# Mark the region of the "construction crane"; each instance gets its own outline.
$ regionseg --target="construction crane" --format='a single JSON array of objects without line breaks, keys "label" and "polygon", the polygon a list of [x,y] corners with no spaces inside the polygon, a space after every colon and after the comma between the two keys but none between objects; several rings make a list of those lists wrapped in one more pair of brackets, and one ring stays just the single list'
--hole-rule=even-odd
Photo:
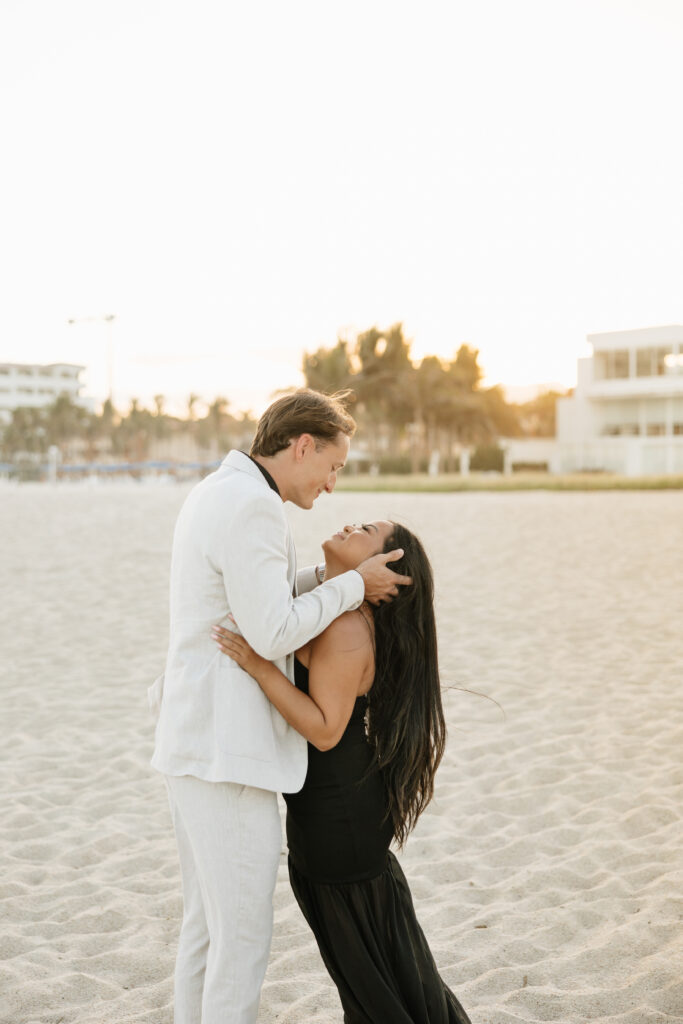
[{"label": "construction crane", "polygon": [[71,325],[86,323],[101,323],[106,325],[106,353],[107,369],[108,397],[109,401],[113,406],[113,325],[116,318],[116,314],[106,314],[106,315],[75,318],[68,319],[66,324]]}]

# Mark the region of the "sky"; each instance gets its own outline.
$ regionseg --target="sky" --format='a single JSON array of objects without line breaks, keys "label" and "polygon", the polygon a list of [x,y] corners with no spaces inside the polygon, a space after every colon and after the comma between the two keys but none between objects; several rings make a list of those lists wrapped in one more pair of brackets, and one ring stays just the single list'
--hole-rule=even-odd
[{"label": "sky", "polygon": [[683,322],[683,139],[681,132],[683,5],[677,0],[455,0],[444,2],[280,0],[97,0],[3,0],[0,18],[0,361],[86,364],[85,393],[100,399],[108,393],[107,325],[96,318],[112,314],[113,387],[116,404],[164,393],[169,410],[183,410],[188,394],[228,397],[234,410],[262,411],[275,389],[301,384],[301,355],[368,328],[403,322],[415,360],[432,353],[449,360],[463,342],[478,349],[487,384],[573,386],[588,333]]}]

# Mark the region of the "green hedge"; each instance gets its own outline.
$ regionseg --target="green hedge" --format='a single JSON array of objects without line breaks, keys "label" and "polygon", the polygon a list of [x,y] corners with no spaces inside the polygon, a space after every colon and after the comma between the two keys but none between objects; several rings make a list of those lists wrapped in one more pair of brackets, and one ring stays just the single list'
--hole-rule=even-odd
[{"label": "green hedge", "polygon": [[470,460],[470,470],[477,472],[489,472],[493,471],[502,473],[504,468],[504,453],[502,449],[496,445],[479,445],[472,453]]}]

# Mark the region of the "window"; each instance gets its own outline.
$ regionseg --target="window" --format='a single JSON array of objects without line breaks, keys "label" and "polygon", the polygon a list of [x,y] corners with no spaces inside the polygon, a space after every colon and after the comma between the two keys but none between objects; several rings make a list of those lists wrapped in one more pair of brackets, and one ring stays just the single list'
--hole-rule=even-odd
[{"label": "window", "polygon": [[653,353],[651,349],[638,349],[636,356],[636,372],[638,377],[648,377],[653,375]]},{"label": "window", "polygon": [[611,350],[599,352],[595,354],[595,376],[597,380],[608,379],[623,379],[629,377],[629,351],[625,350]]},{"label": "window", "polygon": [[639,426],[635,423],[623,423],[621,424],[609,424],[604,426],[602,430],[603,436],[639,436]]},{"label": "window", "polygon": [[663,423],[648,423],[647,426],[647,436],[660,436],[665,435],[666,431],[666,425]]},{"label": "window", "polygon": [[618,350],[611,353],[612,357],[611,376],[618,378],[628,378],[629,374],[629,354],[627,350]]},{"label": "window", "polygon": [[667,366],[666,361],[672,354],[670,347],[665,348],[659,348],[654,350],[656,371],[655,372],[658,377],[667,373]]},{"label": "window", "polygon": [[683,435],[683,422],[678,422],[673,424],[673,434],[678,435]]},{"label": "window", "polygon": [[638,377],[662,376],[668,373],[683,372],[683,359],[679,363],[679,358],[672,353],[671,346],[665,347],[654,347],[636,350],[636,372]]}]

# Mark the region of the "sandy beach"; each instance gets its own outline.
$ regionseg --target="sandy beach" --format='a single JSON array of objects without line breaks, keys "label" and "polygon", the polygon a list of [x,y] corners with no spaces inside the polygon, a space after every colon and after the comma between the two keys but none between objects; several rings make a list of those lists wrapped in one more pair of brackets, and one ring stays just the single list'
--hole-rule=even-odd
[{"label": "sandy beach", "polygon": [[[289,509],[301,565],[319,560],[318,542],[348,521],[396,517],[421,534],[435,566],[442,675],[450,737],[435,796],[400,858],[440,970],[476,1024],[585,1024],[668,1024],[683,1021],[682,827],[683,675],[682,498],[679,492],[530,493],[488,494],[340,494],[321,498],[313,512]],[[2,705],[0,1024],[172,1024],[172,967],[181,911],[178,860],[162,781],[149,766],[153,733],[144,691],[165,663],[168,565],[174,520],[187,487],[130,485],[0,486]],[[342,1021],[337,995],[289,889],[284,852],[275,897],[275,933],[259,1024],[331,1024]]]}]

